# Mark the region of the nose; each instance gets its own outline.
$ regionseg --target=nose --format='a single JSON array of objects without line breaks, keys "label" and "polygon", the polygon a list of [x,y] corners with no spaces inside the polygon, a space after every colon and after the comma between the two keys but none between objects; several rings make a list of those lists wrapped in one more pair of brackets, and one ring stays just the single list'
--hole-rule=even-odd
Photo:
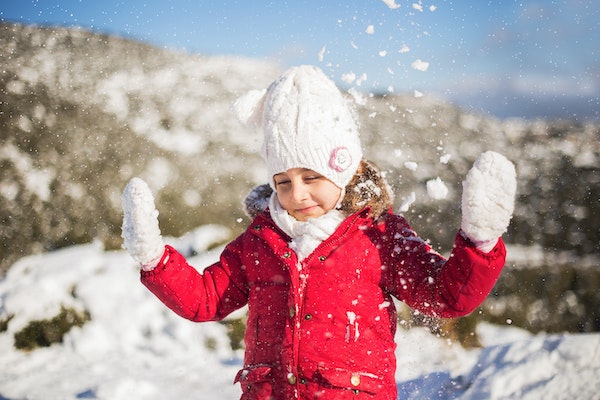
[{"label": "nose", "polygon": [[295,202],[299,203],[305,200],[309,197],[308,195],[308,191],[306,185],[302,182],[293,182],[292,184],[292,188],[291,192],[292,198]]}]

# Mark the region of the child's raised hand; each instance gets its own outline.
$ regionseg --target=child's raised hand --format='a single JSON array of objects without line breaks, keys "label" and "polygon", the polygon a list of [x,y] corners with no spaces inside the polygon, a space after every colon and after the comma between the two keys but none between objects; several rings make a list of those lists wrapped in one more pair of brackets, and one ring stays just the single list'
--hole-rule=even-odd
[{"label": "child's raised hand", "polygon": [[150,270],[154,268],[160,259],[164,251],[164,246],[159,227],[157,218],[159,214],[155,207],[153,196],[146,182],[139,178],[133,178],[126,186],[121,197],[124,214],[124,218],[122,228],[122,236],[124,240],[123,247],[127,249],[132,258],[141,264],[143,270]]},{"label": "child's raised hand", "polygon": [[483,153],[478,157],[463,183],[462,204],[462,218],[461,227],[464,233],[483,251],[490,251],[495,245],[499,237],[506,231],[513,213],[516,190],[516,174],[514,165],[501,154],[492,151],[488,151]]}]

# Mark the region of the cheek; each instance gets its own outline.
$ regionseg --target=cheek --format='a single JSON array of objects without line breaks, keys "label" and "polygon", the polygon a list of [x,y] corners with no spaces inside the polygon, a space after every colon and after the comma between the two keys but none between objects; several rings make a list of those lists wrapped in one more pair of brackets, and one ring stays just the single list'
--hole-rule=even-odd
[{"label": "cheek", "polygon": [[329,192],[329,194],[324,198],[323,199],[323,204],[326,206],[327,210],[334,209],[337,204],[340,198],[341,193],[341,189],[340,191],[335,191]]},{"label": "cheek", "polygon": [[329,203],[328,206],[328,210],[334,209],[337,204],[339,199],[339,196],[336,196],[331,198]]},{"label": "cheek", "polygon": [[290,202],[290,197],[285,191],[279,190],[277,192],[277,197],[281,206],[285,209],[287,210]]}]

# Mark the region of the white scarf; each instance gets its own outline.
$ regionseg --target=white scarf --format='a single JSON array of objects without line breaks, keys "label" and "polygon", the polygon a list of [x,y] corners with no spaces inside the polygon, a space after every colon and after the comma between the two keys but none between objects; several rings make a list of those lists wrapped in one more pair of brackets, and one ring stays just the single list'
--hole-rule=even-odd
[{"label": "white scarf", "polygon": [[320,217],[312,218],[304,222],[297,220],[293,217],[281,206],[276,194],[274,191],[269,201],[269,208],[271,216],[277,226],[292,238],[290,248],[295,251],[300,262],[309,255],[326,239],[333,233],[345,218],[341,212],[335,209],[329,211]]}]

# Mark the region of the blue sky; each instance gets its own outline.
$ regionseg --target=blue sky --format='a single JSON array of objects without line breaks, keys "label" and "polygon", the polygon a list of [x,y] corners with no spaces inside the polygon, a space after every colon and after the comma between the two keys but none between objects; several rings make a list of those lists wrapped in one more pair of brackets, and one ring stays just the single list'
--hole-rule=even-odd
[{"label": "blue sky", "polygon": [[[351,85],[341,79],[344,73],[366,74],[367,79],[361,82],[361,89],[380,92],[392,90],[396,93],[417,91],[440,95],[465,107],[479,109],[501,117],[516,116],[530,117],[545,116],[600,120],[600,3],[596,0],[528,0],[514,1],[446,0],[366,0],[352,1],[322,0],[271,1],[131,0],[125,1],[99,0],[0,0],[0,19],[25,23],[73,25],[141,40],[163,47],[205,54],[229,54],[271,59],[285,66],[304,63],[319,65],[343,87]],[[429,64],[427,68],[414,68],[416,59]]]}]

